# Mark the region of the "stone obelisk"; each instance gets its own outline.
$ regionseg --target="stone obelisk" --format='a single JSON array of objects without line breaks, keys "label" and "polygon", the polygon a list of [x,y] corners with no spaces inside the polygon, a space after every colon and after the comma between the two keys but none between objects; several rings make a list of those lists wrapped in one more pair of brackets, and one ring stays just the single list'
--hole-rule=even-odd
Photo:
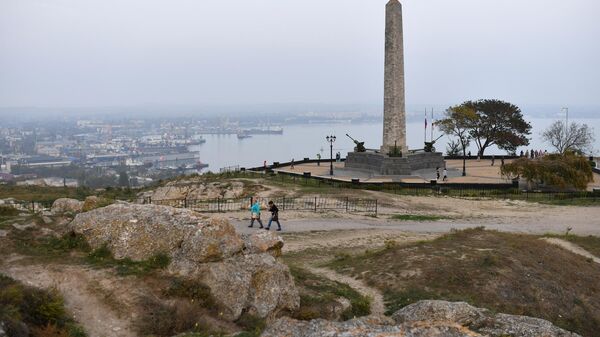
[{"label": "stone obelisk", "polygon": [[385,49],[384,100],[383,143],[381,150],[384,154],[391,152],[395,145],[403,154],[407,154],[406,135],[405,94],[404,58],[403,35],[402,6],[398,0],[390,0],[386,6]]}]

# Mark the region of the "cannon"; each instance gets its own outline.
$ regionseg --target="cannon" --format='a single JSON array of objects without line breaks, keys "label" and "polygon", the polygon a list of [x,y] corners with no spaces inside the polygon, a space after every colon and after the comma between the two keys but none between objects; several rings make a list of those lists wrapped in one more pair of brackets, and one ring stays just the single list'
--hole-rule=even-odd
[{"label": "cannon", "polygon": [[354,150],[356,151],[354,152],[366,152],[366,149],[364,145],[364,142],[360,142],[351,137],[350,135],[346,134],[346,136],[352,140],[355,144],[356,146]]},{"label": "cannon", "polygon": [[436,150],[434,146],[437,141],[444,136],[442,135],[437,138],[438,139],[433,140],[430,142],[424,142],[424,147],[423,149],[411,150],[411,152],[419,152],[421,151],[431,153],[431,152],[435,152]]}]

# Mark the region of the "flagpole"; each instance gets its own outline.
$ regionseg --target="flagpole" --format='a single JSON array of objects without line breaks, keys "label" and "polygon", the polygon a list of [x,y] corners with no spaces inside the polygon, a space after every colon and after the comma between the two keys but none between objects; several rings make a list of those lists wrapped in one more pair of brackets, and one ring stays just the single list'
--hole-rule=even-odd
[{"label": "flagpole", "polygon": [[432,107],[431,112],[431,142],[433,142],[434,134],[434,110]]},{"label": "flagpole", "polygon": [[426,140],[427,132],[427,108],[425,108],[425,118],[424,135],[424,143],[426,143],[427,139]]}]

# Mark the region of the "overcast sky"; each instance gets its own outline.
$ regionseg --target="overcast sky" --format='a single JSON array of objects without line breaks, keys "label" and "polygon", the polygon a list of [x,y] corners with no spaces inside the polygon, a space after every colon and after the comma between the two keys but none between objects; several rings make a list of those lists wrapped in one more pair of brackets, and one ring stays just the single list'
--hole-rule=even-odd
[{"label": "overcast sky", "polygon": [[[0,0],[0,106],[127,106],[143,104],[175,104],[334,103],[380,103],[383,96],[384,13],[386,0],[104,0]],[[600,0],[403,0],[404,14],[407,104],[451,104],[478,98],[499,98],[522,104],[600,105]]]}]

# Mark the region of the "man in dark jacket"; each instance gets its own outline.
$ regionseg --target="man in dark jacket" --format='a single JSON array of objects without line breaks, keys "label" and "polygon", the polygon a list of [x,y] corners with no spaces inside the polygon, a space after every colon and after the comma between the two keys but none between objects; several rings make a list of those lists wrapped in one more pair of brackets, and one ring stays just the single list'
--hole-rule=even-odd
[{"label": "man in dark jacket", "polygon": [[278,227],[277,231],[281,231],[281,225],[278,219],[278,212],[279,212],[278,208],[274,203],[273,201],[269,201],[268,206],[269,204],[269,211],[272,214],[270,219],[266,228],[266,230],[269,230],[272,222],[274,222],[273,221],[277,223]]}]

